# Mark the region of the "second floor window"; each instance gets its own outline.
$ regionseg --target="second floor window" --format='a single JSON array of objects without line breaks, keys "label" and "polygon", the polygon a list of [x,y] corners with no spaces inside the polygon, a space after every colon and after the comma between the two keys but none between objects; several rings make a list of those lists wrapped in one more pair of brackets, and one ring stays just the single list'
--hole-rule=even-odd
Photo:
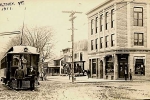
[{"label": "second floor window", "polygon": [[91,40],[91,50],[93,50],[93,40]]},{"label": "second floor window", "polygon": [[111,46],[114,46],[115,44],[114,34],[112,34],[111,37]]},{"label": "second floor window", "polygon": [[91,23],[91,36],[93,34],[94,30],[94,20],[92,18]]},{"label": "second floor window", "polygon": [[103,15],[104,14],[100,15],[100,31],[102,31],[103,25]]},{"label": "second floor window", "polygon": [[100,40],[100,48],[104,47],[103,46],[103,37],[101,37]]},{"label": "second floor window", "polygon": [[134,7],[134,26],[143,26],[143,8],[141,7]]},{"label": "second floor window", "polygon": [[109,40],[108,42],[108,36],[105,36],[105,46],[107,49],[108,46],[108,44]]},{"label": "second floor window", "polygon": [[98,39],[99,38],[95,39],[95,49],[98,49]]},{"label": "second floor window", "polygon": [[98,17],[96,17],[95,25],[96,24],[95,26],[95,30],[97,34],[98,30]]},{"label": "second floor window", "polygon": [[111,28],[115,27],[114,26],[114,9],[112,9],[111,12]]},{"label": "second floor window", "polygon": [[77,54],[74,54],[74,58],[76,59],[77,58]]},{"label": "second floor window", "polygon": [[108,12],[106,12],[105,19],[105,28],[107,31],[108,27]]},{"label": "second floor window", "polygon": [[134,33],[134,45],[137,46],[143,46],[144,45],[143,41],[144,43],[143,38],[143,33]]}]

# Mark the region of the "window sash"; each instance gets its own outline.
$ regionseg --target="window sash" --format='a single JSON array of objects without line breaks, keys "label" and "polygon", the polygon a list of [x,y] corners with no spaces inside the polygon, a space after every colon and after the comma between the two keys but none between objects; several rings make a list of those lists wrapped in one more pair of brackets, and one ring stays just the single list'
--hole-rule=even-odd
[{"label": "window sash", "polygon": [[143,37],[143,33],[134,33],[134,45],[139,46],[143,46],[144,44]]},{"label": "window sash", "polygon": [[106,45],[105,45],[107,49],[108,45],[108,41],[109,43],[108,39],[108,35],[107,37],[106,35],[105,40]]},{"label": "window sash", "polygon": [[114,38],[114,34],[112,34],[111,37],[111,46],[114,46],[115,44],[115,43],[114,40],[115,42]]},{"label": "window sash", "polygon": [[95,49],[98,49],[98,42],[97,44],[98,40],[99,39],[95,39]]},{"label": "window sash", "polygon": [[103,38],[101,36],[100,41],[100,47],[101,49],[103,47],[102,43],[103,45]]},{"label": "window sash", "polygon": [[91,23],[91,34],[93,34],[94,28],[94,20],[92,18]]},{"label": "window sash", "polygon": [[95,23],[96,25],[95,26],[95,30],[97,34],[98,30],[98,17],[96,17],[96,21]]},{"label": "window sash", "polygon": [[134,25],[137,26],[143,26],[143,8],[141,7],[135,7],[134,10]]},{"label": "window sash", "polygon": [[105,27],[107,31],[108,27],[108,12],[106,12],[105,18],[106,16],[105,21]]},{"label": "window sash", "polygon": [[100,31],[102,31],[103,25],[102,20],[103,22],[103,15],[100,15]]},{"label": "window sash", "polygon": [[114,9],[112,9],[111,12],[111,28],[115,27],[114,26]]},{"label": "window sash", "polygon": [[93,50],[93,40],[91,40],[91,50]]}]

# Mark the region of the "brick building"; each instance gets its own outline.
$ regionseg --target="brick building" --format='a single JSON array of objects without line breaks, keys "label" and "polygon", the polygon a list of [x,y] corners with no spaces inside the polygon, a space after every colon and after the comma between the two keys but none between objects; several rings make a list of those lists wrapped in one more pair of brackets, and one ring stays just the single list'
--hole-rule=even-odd
[{"label": "brick building", "polygon": [[125,75],[125,66],[127,69],[126,73],[128,74],[130,69],[131,69],[133,77],[133,79],[149,79],[150,77],[150,45],[149,40],[150,34],[150,0],[106,0],[105,2],[99,5],[88,12],[87,11],[88,21],[89,25],[88,26],[89,31],[88,32],[88,48],[89,68],[91,72],[91,77],[101,78],[108,79],[124,79]]}]

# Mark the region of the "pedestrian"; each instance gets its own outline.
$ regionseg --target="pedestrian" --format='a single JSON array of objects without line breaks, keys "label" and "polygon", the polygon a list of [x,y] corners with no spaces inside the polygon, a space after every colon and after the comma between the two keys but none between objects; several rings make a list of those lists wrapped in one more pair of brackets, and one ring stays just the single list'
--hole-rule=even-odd
[{"label": "pedestrian", "polygon": [[124,71],[125,79],[126,81],[127,79],[127,67],[125,67],[125,73]]},{"label": "pedestrian", "polygon": [[17,89],[20,88],[22,88],[22,81],[24,77],[24,72],[21,68],[21,66],[19,66],[17,70],[16,68],[15,74],[14,77],[15,75],[15,80],[17,80]]},{"label": "pedestrian", "polygon": [[130,68],[129,75],[131,81],[132,79],[132,72]]},{"label": "pedestrian", "polygon": [[29,71],[30,81],[30,89],[33,90],[34,90],[35,86],[34,83],[35,85],[35,77],[36,73],[32,66],[31,66]]},{"label": "pedestrian", "polygon": [[43,73],[42,71],[40,76],[42,81],[44,80],[44,71]]},{"label": "pedestrian", "polygon": [[90,70],[87,71],[88,79],[90,78]]}]

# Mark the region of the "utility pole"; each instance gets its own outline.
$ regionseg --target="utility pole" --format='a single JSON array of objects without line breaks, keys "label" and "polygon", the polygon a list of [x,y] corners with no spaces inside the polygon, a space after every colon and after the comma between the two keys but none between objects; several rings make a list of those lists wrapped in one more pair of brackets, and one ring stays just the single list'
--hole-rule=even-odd
[{"label": "utility pole", "polygon": [[64,13],[70,13],[70,16],[68,16],[72,18],[68,21],[71,21],[72,25],[72,28],[69,30],[72,30],[72,36],[71,40],[72,44],[72,67],[71,65],[72,69],[71,67],[72,71],[72,82],[74,82],[74,29],[75,31],[74,26],[74,19],[77,17],[73,15],[76,13],[80,13],[81,14],[83,12],[70,11],[61,11]]}]

